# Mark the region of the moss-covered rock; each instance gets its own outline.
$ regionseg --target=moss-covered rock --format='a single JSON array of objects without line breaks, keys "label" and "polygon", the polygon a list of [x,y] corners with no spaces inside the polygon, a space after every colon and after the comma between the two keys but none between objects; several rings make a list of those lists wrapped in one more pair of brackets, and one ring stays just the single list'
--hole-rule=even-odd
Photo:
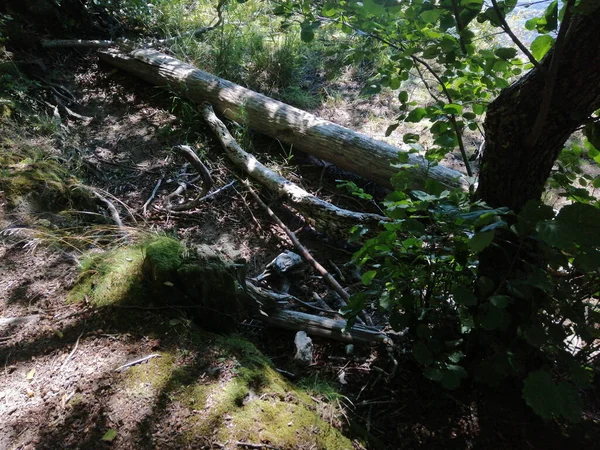
[{"label": "moss-covered rock", "polygon": [[156,285],[157,290],[165,283],[174,283],[177,271],[182,263],[183,246],[176,240],[168,237],[160,237],[151,241],[144,246],[145,254],[143,266],[143,271],[145,279],[152,284]]},{"label": "moss-covered rock", "polygon": [[192,258],[182,258],[182,246],[176,241],[169,238],[161,238],[147,246],[143,266],[144,278],[154,292],[168,304],[185,305],[198,323],[208,330],[224,332],[231,329],[244,318],[249,315],[248,308],[249,303],[244,290],[244,275],[243,264],[227,261],[224,257],[208,251],[199,254]]}]

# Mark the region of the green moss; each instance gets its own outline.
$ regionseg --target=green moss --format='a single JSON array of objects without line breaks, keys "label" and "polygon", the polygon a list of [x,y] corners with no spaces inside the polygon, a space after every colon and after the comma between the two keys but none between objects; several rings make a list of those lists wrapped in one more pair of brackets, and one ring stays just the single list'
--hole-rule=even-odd
[{"label": "green moss", "polygon": [[139,246],[127,246],[89,256],[82,262],[80,274],[74,286],[68,294],[67,302],[80,302],[86,300],[95,306],[104,306],[118,302],[135,302],[143,292],[143,287],[141,283],[141,267],[143,259],[143,249]]},{"label": "green moss", "polygon": [[63,163],[58,159],[49,155],[40,148],[24,144],[15,144],[9,141],[3,141],[0,145],[0,167],[5,168],[0,171],[0,187],[6,194],[9,206],[14,207],[26,196],[33,196],[38,200],[43,200],[51,210],[57,210],[64,207],[73,202],[73,196],[72,189],[77,183]]},{"label": "green moss", "polygon": [[181,256],[183,251],[183,247],[177,240],[166,237],[158,237],[145,245],[145,257],[144,266],[149,268],[152,279],[157,281],[170,276],[181,266],[182,262]]},{"label": "green moss", "polygon": [[161,357],[151,359],[146,363],[128,368],[124,374],[124,378],[122,384],[124,390],[127,395],[138,398],[151,398],[167,387],[177,369],[176,360],[175,355],[165,352],[160,352]]},{"label": "green moss", "polygon": [[[184,447],[201,443],[243,441],[258,443],[264,442],[282,449],[311,448],[332,450],[351,449],[352,445],[342,434],[318,416],[316,403],[301,389],[295,387],[277,373],[267,358],[258,351],[252,344],[238,336],[230,337],[219,336],[203,331],[193,331],[191,338],[197,345],[194,359],[186,352],[161,352],[161,358],[152,359],[148,363],[130,368],[123,374],[122,389],[126,395],[136,398],[151,398],[163,410],[167,410],[170,404],[178,404],[179,417],[188,417],[181,425],[181,436],[177,445]],[[181,361],[187,361],[186,365],[182,365]]]}]

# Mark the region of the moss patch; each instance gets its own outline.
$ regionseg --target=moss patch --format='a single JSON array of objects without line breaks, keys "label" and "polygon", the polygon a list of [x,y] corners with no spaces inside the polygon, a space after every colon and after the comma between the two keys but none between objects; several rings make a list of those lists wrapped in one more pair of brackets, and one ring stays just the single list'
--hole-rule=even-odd
[{"label": "moss patch", "polygon": [[81,272],[75,285],[68,294],[67,302],[80,302],[86,300],[95,306],[104,306],[119,302],[137,302],[144,291],[141,281],[141,267],[143,259],[143,248],[139,246],[127,246],[89,256],[82,261]]},{"label": "moss patch", "polygon": [[[16,208],[24,202],[31,202],[48,211],[59,211],[76,204],[89,206],[92,202],[91,197],[83,191],[75,188],[79,183],[72,175],[61,159],[55,155],[56,151],[50,147],[42,145],[33,145],[23,140],[19,141],[3,138],[0,142],[0,182],[0,190],[4,191],[9,208]],[[0,132],[6,132],[5,127],[1,127]]]},{"label": "moss patch", "polygon": [[182,263],[182,257],[183,247],[178,241],[167,237],[159,237],[145,245],[144,273],[152,282],[163,283],[169,281],[173,281],[172,279],[175,273]]},{"label": "moss patch", "polygon": [[274,370],[268,359],[249,342],[237,336],[225,337],[194,329],[189,337],[197,346],[192,354],[178,350],[162,353],[162,357],[150,361],[146,364],[130,368],[122,376],[123,392],[134,398],[155,398],[163,410],[170,410],[169,405],[177,404],[180,416],[186,418],[184,423],[178,423],[182,437],[178,443],[183,449],[191,445],[243,441],[255,443],[267,443],[281,449],[311,448],[318,449],[353,449],[351,442],[318,415],[316,403],[301,389],[295,387]]}]

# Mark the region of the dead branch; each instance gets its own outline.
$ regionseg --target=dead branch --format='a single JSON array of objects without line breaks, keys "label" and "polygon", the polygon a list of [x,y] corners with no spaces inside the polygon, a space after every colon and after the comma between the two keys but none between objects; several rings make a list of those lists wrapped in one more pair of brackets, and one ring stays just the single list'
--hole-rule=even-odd
[{"label": "dead branch", "polygon": [[41,46],[44,48],[106,48],[111,47],[116,45],[116,41],[110,40],[92,40],[72,39],[74,40],[63,39],[49,40],[45,39],[40,41]]},{"label": "dead branch", "polygon": [[147,207],[151,204],[154,199],[159,188],[162,182],[164,177],[162,175],[158,180],[149,198],[148,199],[144,204],[142,208],[143,215],[145,216]]},{"label": "dead branch", "polygon": [[140,358],[122,365],[118,367],[118,368],[114,370],[118,372],[124,370],[135,365],[143,363],[153,358],[161,357],[161,355],[159,354],[150,354],[150,355]]},{"label": "dead branch", "polygon": [[[198,173],[203,181],[202,186],[202,190],[195,200],[179,205],[171,205],[169,201],[167,204],[167,209],[171,211],[184,211],[196,208],[212,187],[214,183],[209,171],[199,158],[192,148],[186,145],[180,145],[173,148],[175,150],[186,158]],[[170,199],[172,195],[167,198]]]},{"label": "dead branch", "polygon": [[290,230],[272,210],[269,206],[265,204],[247,181],[243,181],[248,190],[255,200],[265,211],[269,216],[288,236],[302,257],[317,270],[336,292],[346,301],[350,300],[350,296],[331,274],[317,261],[314,258],[299,240],[295,234],[295,233]]},{"label": "dead branch", "polygon": [[[390,180],[399,170],[391,164],[397,161],[399,152],[408,152],[408,146],[403,149],[371,138],[265,96],[203,71],[165,54],[149,49],[139,49],[129,52],[115,49],[100,52],[100,59],[156,85],[166,86],[183,96],[197,103],[210,102],[221,115],[242,123],[248,127],[291,145],[314,156],[328,161],[339,167],[385,186],[391,186]],[[408,153],[408,162],[416,168],[417,182],[432,178],[450,187],[468,187],[468,181],[458,172],[439,165],[433,166],[422,156]]]},{"label": "dead branch", "polygon": [[313,315],[295,311],[285,310],[275,310],[268,313],[268,316],[257,316],[258,319],[270,325],[295,331],[305,331],[309,334],[319,336],[344,342],[359,342],[375,344],[382,344],[391,345],[391,339],[385,334],[376,329],[356,324],[351,328],[347,329],[347,320],[337,320]]},{"label": "dead branch", "polygon": [[316,227],[331,234],[344,235],[351,226],[362,224],[372,228],[388,220],[384,215],[356,212],[340,208],[309,193],[297,185],[269,169],[261,163],[252,155],[243,150],[229,132],[226,126],[216,115],[210,103],[206,102],[201,105],[200,110],[203,118],[210,127],[222,145],[228,158],[239,168],[243,170],[260,183],[289,201],[308,218],[313,220]]},{"label": "dead branch", "polygon": [[0,318],[0,328],[4,328],[15,325],[23,324],[31,321],[36,320],[41,316],[38,315],[31,315],[27,316],[15,317],[4,318]]},{"label": "dead branch", "polygon": [[92,193],[100,200],[106,205],[111,217],[117,226],[121,229],[124,227],[118,211],[112,202],[92,188]]}]

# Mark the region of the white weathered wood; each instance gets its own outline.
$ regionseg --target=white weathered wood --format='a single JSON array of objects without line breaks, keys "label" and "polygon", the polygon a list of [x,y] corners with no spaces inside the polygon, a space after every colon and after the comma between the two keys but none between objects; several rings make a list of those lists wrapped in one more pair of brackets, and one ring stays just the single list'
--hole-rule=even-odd
[{"label": "white weathered wood", "polygon": [[287,200],[310,220],[314,220],[314,224],[319,230],[332,234],[346,234],[352,226],[360,224],[375,228],[379,223],[389,220],[384,216],[368,213],[356,212],[340,208],[313,195],[265,166],[252,155],[243,150],[231,135],[223,122],[216,116],[210,103],[204,102],[200,108],[201,114],[221,143],[229,159],[239,168],[243,170],[260,183]]},{"label": "white weathered wood", "polygon": [[117,42],[110,40],[101,40],[61,39],[57,39],[55,40],[41,40],[40,43],[43,48],[106,48],[111,47],[117,45]]},{"label": "white weathered wood", "polygon": [[[167,86],[195,102],[209,101],[219,113],[228,118],[244,124],[250,128],[280,140],[314,156],[330,162],[339,167],[385,186],[391,186],[390,179],[398,170],[390,165],[397,159],[398,153],[406,151],[320,118],[294,107],[285,104],[198,69],[172,57],[151,49],[139,49],[128,52],[117,49],[110,49],[99,53],[103,61],[129,72],[155,85]],[[409,163],[418,167],[421,179],[430,177],[450,187],[468,187],[466,179],[458,172],[440,165],[431,167],[423,157],[415,154],[408,154]]]},{"label": "white weathered wood", "polygon": [[36,320],[41,316],[37,315],[28,315],[30,316],[25,316],[5,318],[0,318],[0,329],[8,327],[15,325],[23,324],[32,321]]},{"label": "white weathered wood", "polygon": [[350,329],[343,331],[347,324],[346,320],[337,320],[289,310],[275,310],[269,311],[268,316],[256,316],[262,321],[272,326],[297,331],[305,331],[310,335],[323,337],[349,343],[360,342],[374,344],[391,344],[390,338],[385,334],[375,329],[359,325],[355,325]]}]

